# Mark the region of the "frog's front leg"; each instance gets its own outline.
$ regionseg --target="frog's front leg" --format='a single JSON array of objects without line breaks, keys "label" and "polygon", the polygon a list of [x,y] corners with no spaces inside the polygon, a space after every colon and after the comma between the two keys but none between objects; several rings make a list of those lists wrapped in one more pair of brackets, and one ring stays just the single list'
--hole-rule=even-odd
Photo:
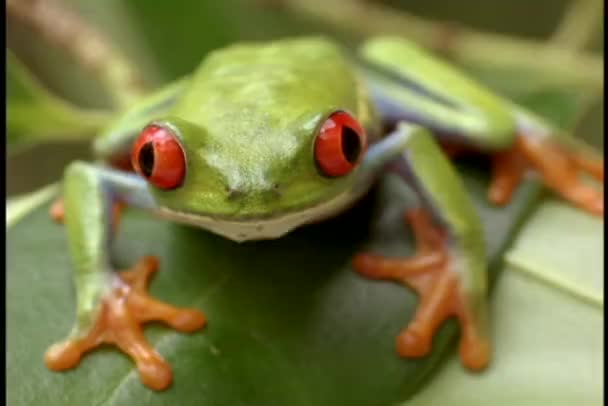
[{"label": "frog's front leg", "polygon": [[[168,112],[175,104],[190,82],[189,77],[183,77],[162,87],[142,99],[121,115],[119,119],[103,130],[93,143],[93,153],[98,160],[118,169],[129,172],[133,171],[130,154],[133,143],[143,128],[157,117]],[[63,198],[58,198],[51,206],[49,213],[52,219],[59,223],[63,222],[65,212]],[[117,227],[123,206],[120,202],[115,202],[113,208],[113,224]]]},{"label": "frog's front leg", "polygon": [[389,258],[367,253],[357,255],[354,260],[354,268],[361,274],[369,278],[395,280],[413,289],[419,295],[420,303],[412,321],[397,337],[396,346],[398,353],[404,357],[423,357],[430,351],[435,330],[449,317],[457,317],[461,327],[460,353],[463,364],[472,369],[480,369],[486,366],[490,359],[490,348],[487,333],[486,298],[487,282],[485,245],[480,221],[465,191],[461,181],[428,132],[421,127],[401,123],[395,132],[391,134],[382,142],[393,145],[398,156],[392,165],[392,171],[399,175],[420,197],[419,208],[407,211],[404,218],[412,227],[416,238],[416,254],[410,258]]},{"label": "frog's front leg", "polygon": [[131,206],[149,209],[155,206],[147,191],[145,181],[135,176],[85,163],[77,162],[70,165],[66,170],[63,187],[65,211],[65,225],[67,229],[70,252],[74,264],[77,299],[77,320],[67,339],[50,347],[45,356],[45,362],[50,369],[59,371],[75,367],[84,353],[104,343],[113,344],[129,355],[136,363],[142,381],[148,386],[157,390],[165,389],[171,382],[171,368],[148,342],[143,334],[142,324],[149,321],[162,321],[179,331],[190,332],[203,327],[206,323],[206,317],[198,310],[173,307],[157,300],[148,295],[146,291],[148,279],[158,268],[158,260],[153,257],[145,257],[129,270],[119,273],[114,273],[108,254],[112,237],[111,225],[111,207],[114,202],[119,201]]}]

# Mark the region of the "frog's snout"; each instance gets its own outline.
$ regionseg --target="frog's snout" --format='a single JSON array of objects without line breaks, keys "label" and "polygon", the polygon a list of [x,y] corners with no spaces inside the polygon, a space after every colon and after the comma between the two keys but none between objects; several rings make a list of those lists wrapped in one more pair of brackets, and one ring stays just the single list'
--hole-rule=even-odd
[{"label": "frog's snout", "polygon": [[226,200],[228,201],[232,201],[243,200],[244,198],[247,194],[247,192],[241,188],[236,188],[226,187]]},{"label": "frog's snout", "polygon": [[266,201],[279,199],[282,195],[281,187],[278,183],[268,186],[270,187],[260,188],[234,187],[226,186],[226,195],[225,197],[227,202],[240,202],[244,203],[249,200],[253,200],[257,201],[264,200]]}]

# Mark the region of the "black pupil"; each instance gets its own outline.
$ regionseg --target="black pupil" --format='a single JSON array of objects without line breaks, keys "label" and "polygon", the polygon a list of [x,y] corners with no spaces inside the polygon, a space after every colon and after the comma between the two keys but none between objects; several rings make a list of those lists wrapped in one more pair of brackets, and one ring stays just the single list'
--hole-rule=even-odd
[{"label": "black pupil", "polygon": [[152,174],[155,160],[153,143],[148,141],[141,149],[139,155],[139,165],[142,172],[145,177],[150,177]]},{"label": "black pupil", "polygon": [[342,130],[342,151],[347,161],[351,164],[356,163],[360,154],[361,150],[360,138],[356,132],[352,128],[344,126]]}]

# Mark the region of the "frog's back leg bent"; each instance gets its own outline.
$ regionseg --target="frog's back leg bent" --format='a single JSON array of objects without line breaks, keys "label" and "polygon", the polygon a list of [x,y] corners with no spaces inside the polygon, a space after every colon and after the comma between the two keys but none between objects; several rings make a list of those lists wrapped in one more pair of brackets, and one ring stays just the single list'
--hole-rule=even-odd
[{"label": "frog's back leg bent", "polygon": [[147,294],[146,287],[149,277],[158,267],[158,259],[146,256],[129,271],[116,274],[111,268],[108,245],[112,242],[113,233],[109,227],[112,203],[119,200],[133,207],[152,209],[156,206],[148,191],[146,181],[133,174],[82,162],[75,162],[66,169],[63,184],[63,190],[66,209],[65,220],[71,256],[73,260],[77,298],[77,315],[74,327],[68,338],[50,347],[45,356],[45,362],[51,370],[64,370],[76,367],[83,354],[104,343],[113,344],[132,357],[136,364],[143,382],[149,387],[159,390],[166,388],[171,383],[171,368],[146,340],[141,325],[151,320],[162,321],[179,331],[188,332],[196,330],[204,326],[206,322],[205,316],[197,310],[177,308],[156,300]]},{"label": "frog's back leg bent", "polygon": [[[93,155],[99,162],[124,171],[132,171],[130,156],[132,144],[144,126],[171,109],[175,104],[189,83],[189,77],[184,77],[161,88],[134,105],[103,131],[95,140],[93,144]],[[63,199],[59,197],[51,206],[49,214],[56,222],[62,222],[64,217],[64,204]],[[123,206],[118,202],[114,207],[114,222],[116,226]]]},{"label": "frog's back leg bent", "polygon": [[398,175],[419,197],[419,208],[406,212],[405,219],[412,227],[416,238],[417,252],[413,257],[405,259],[389,258],[363,253],[354,258],[354,267],[359,273],[369,278],[394,280],[403,283],[416,291],[420,298],[420,304],[414,318],[398,337],[396,344],[398,353],[405,357],[424,357],[430,350],[435,331],[447,317],[457,317],[461,327],[460,353],[463,364],[472,369],[480,369],[486,366],[490,360],[490,349],[488,336],[486,308],[487,279],[485,243],[481,223],[459,177],[428,131],[420,126],[400,123],[394,132],[371,147],[364,161],[364,165],[376,165],[380,162],[388,163],[392,173]]},{"label": "frog's back leg bent", "polygon": [[494,94],[452,67],[437,60],[415,45],[402,38],[374,38],[361,48],[361,69],[368,80],[371,90],[382,117],[389,122],[404,120],[419,124],[433,131],[442,144],[458,144],[479,151],[492,153],[493,167],[493,177],[489,190],[489,198],[496,204],[506,204],[528,168],[533,169],[540,175],[547,186],[570,202],[594,214],[603,216],[603,190],[589,186],[582,181],[581,175],[585,172],[603,182],[603,159],[596,157],[581,147],[581,143],[561,134],[542,120]]}]

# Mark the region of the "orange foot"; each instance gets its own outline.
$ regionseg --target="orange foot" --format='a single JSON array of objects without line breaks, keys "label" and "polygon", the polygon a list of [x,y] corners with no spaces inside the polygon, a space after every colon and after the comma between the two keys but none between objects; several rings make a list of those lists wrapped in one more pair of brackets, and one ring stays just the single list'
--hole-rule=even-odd
[{"label": "orange foot", "polygon": [[354,259],[354,266],[357,272],[369,278],[396,280],[415,290],[421,299],[413,321],[397,336],[396,349],[401,357],[422,357],[428,354],[431,349],[433,337],[438,327],[449,317],[454,316],[458,318],[461,327],[460,354],[463,364],[471,369],[483,369],[490,361],[490,348],[486,337],[482,337],[471,311],[461,293],[459,277],[450,267],[451,260],[445,247],[446,235],[434,225],[429,215],[421,208],[406,213],[405,220],[411,224],[416,238],[417,252],[413,257],[405,259],[392,259],[366,253],[357,255]]},{"label": "orange foot", "polygon": [[488,195],[489,199],[496,204],[505,204],[509,202],[515,189],[521,181],[527,169],[531,167],[539,173],[547,187],[551,189],[575,205],[595,215],[604,216],[604,202],[603,189],[591,187],[583,183],[580,174],[587,173],[603,183],[604,176],[603,160],[586,156],[582,154],[565,150],[547,140],[538,137],[528,136],[518,136],[513,147],[493,156],[493,178]]},{"label": "orange foot", "polygon": [[63,371],[77,366],[83,354],[104,343],[113,344],[129,355],[136,363],[141,379],[145,385],[156,390],[162,390],[168,387],[172,380],[172,373],[169,365],[147,341],[143,333],[142,324],[149,321],[162,321],[181,332],[192,332],[201,328],[206,324],[206,317],[196,309],[181,309],[168,305],[149,296],[146,291],[149,276],[158,269],[158,260],[154,257],[143,257],[131,270],[120,273],[116,278],[113,288],[102,300],[101,310],[95,323],[87,334],[69,338],[50,347],[45,354],[45,361],[48,368],[57,371]]}]

